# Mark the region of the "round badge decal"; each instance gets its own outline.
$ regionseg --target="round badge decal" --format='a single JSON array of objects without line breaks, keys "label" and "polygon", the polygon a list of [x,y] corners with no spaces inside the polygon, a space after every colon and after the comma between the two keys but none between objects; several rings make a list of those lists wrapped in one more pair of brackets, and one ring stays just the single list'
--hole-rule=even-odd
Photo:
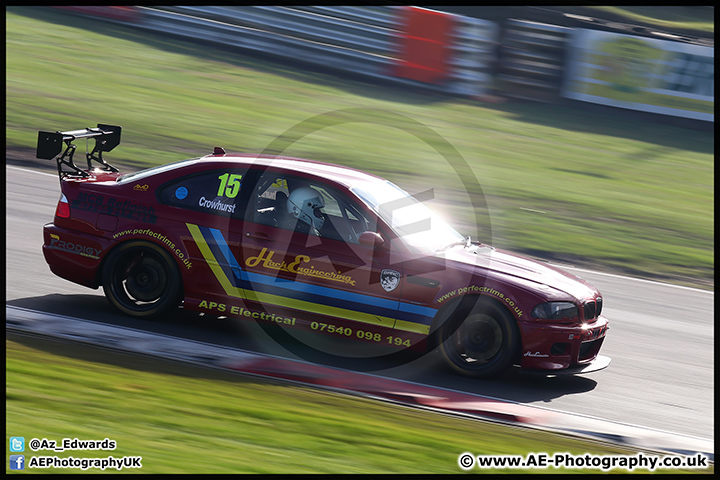
[{"label": "round badge decal", "polygon": [[381,286],[385,291],[390,292],[394,290],[398,286],[401,276],[401,274],[397,271],[389,269],[384,269],[381,273]]},{"label": "round badge decal", "polygon": [[186,187],[180,187],[175,191],[175,195],[177,199],[182,200],[186,198],[188,194],[188,191]]}]

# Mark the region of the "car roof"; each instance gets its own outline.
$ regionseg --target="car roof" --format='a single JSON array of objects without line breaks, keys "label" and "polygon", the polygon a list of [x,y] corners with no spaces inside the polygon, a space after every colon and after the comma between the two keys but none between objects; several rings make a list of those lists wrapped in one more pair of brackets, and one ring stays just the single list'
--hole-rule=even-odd
[{"label": "car roof", "polygon": [[282,156],[251,154],[225,154],[223,155],[209,155],[199,158],[197,163],[206,162],[216,164],[231,162],[237,164],[250,166],[254,165],[265,166],[301,173],[309,174],[326,179],[351,187],[361,183],[370,183],[385,182],[386,180],[375,175],[349,167],[335,164],[299,158]]}]

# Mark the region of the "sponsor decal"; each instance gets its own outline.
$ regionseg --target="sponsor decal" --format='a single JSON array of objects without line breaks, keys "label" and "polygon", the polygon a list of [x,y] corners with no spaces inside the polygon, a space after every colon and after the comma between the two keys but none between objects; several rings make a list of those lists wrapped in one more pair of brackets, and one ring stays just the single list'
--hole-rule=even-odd
[{"label": "sponsor decal", "polygon": [[181,248],[177,247],[173,241],[162,234],[151,229],[142,229],[134,228],[119,232],[113,235],[113,239],[128,235],[142,235],[154,238],[171,249],[183,263],[187,269],[192,269],[192,264],[189,259],[189,255],[185,255]]},{"label": "sponsor decal", "polygon": [[294,317],[283,316],[263,311],[248,309],[241,306],[203,300],[199,303],[198,308],[206,309],[212,313],[222,316],[228,315],[244,319],[251,319],[283,325],[289,327],[304,328],[317,333],[348,337],[378,343],[386,343],[393,346],[402,347],[410,347],[412,343],[409,337],[402,334],[382,334],[376,331],[355,328],[336,324],[331,322],[327,323],[318,321],[298,320]]},{"label": "sponsor decal", "polygon": [[111,215],[147,223],[156,223],[157,219],[153,206],[147,206],[127,200],[120,200],[105,196],[80,192],[77,198],[70,202],[71,208],[76,209],[96,212],[102,214]]},{"label": "sponsor decal", "polygon": [[143,185],[137,184],[133,187],[133,190],[138,191],[146,191],[149,189],[149,185],[147,184]]},{"label": "sponsor decal", "polygon": [[515,314],[519,319],[523,317],[524,313],[516,304],[516,302],[509,297],[491,287],[471,285],[467,287],[461,287],[455,290],[450,291],[436,299],[438,303],[442,303],[458,295],[479,293],[480,294],[486,294],[491,295],[505,302],[505,303]]},{"label": "sponsor decal", "polygon": [[382,287],[385,291],[390,292],[394,290],[399,284],[401,276],[400,272],[390,269],[384,269],[381,273],[380,283]]},{"label": "sponsor decal", "polygon": [[523,355],[526,357],[539,357],[543,358],[545,357],[549,357],[549,355],[545,354],[541,354],[538,352],[533,353],[529,351],[528,351]]},{"label": "sponsor decal", "polygon": [[714,121],[714,51],[713,47],[657,39],[641,38],[620,34],[587,29],[574,29],[571,41],[574,59],[569,65],[564,90],[564,96],[578,100],[637,110],[709,121]]},{"label": "sponsor decal", "polygon": [[229,313],[235,316],[252,318],[258,320],[263,320],[291,326],[295,326],[296,322],[296,317],[287,317],[260,311],[246,309],[242,307],[223,304],[210,301],[202,300],[198,306],[198,307],[221,313]]},{"label": "sponsor decal", "polygon": [[182,187],[177,188],[175,192],[175,197],[180,200],[182,200],[186,198],[188,194],[188,191],[186,187],[180,186]]},{"label": "sponsor decal", "polygon": [[275,251],[268,251],[267,248],[263,248],[258,256],[246,258],[246,266],[253,268],[262,262],[262,266],[269,269],[278,270],[310,277],[321,278],[355,286],[356,282],[350,275],[343,275],[340,271],[336,272],[317,269],[313,266],[307,267],[302,267],[301,264],[310,261],[310,257],[306,255],[297,255],[292,263],[284,262],[276,262],[272,260]]},{"label": "sponsor decal", "polygon": [[85,246],[78,243],[68,242],[61,240],[56,234],[51,234],[51,240],[49,248],[60,250],[76,254],[94,259],[99,259],[99,254],[101,253],[101,249]]},{"label": "sponsor decal", "polygon": [[[278,283],[275,276],[264,273],[247,271],[242,268],[220,230],[187,223],[188,229],[207,265],[213,273],[227,296],[251,300],[266,305],[275,305],[316,314],[367,324],[377,327],[393,328],[397,331],[403,331],[427,335],[437,310],[429,307],[391,300],[323,285],[290,281]],[[307,256],[299,255],[289,264],[285,264],[285,268],[297,269],[297,274],[305,274],[314,270],[315,277],[320,270],[301,266]],[[268,260],[268,268],[274,265],[281,269],[284,262],[274,262],[266,249],[257,256],[245,260],[259,264]],[[327,272],[329,278],[355,286],[355,280],[338,272]]]}]

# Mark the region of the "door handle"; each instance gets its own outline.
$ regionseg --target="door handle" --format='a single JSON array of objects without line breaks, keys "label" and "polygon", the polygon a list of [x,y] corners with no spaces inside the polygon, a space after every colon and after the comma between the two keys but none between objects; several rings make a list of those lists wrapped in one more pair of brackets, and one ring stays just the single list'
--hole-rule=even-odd
[{"label": "door handle", "polygon": [[266,234],[261,232],[246,232],[245,237],[250,238],[262,241],[269,241],[270,237]]}]

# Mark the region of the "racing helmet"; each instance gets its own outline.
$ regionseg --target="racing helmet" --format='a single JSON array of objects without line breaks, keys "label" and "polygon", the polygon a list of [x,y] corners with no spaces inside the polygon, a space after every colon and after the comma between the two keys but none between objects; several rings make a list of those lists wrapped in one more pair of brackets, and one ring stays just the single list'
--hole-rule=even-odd
[{"label": "racing helmet", "polygon": [[324,223],[324,218],[319,209],[324,207],[324,201],[321,195],[315,190],[309,187],[301,187],[292,191],[288,198],[287,205],[288,213],[299,220],[304,222],[318,230],[321,229]]}]

